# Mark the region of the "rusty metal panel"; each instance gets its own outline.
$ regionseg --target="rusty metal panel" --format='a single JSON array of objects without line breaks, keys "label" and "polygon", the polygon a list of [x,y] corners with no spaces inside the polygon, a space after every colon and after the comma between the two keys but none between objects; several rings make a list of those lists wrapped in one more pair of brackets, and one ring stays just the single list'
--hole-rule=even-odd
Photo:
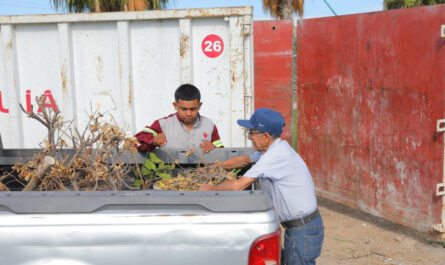
[{"label": "rusty metal panel", "polygon": [[255,109],[263,107],[274,109],[282,114],[285,120],[286,124],[282,137],[292,144],[292,51],[292,45],[293,41],[292,30],[292,21],[281,20],[283,21],[256,21],[254,24],[254,37],[255,89]]},{"label": "rusty metal panel", "polygon": [[444,135],[436,132],[436,120],[445,118],[445,39],[440,34],[441,25],[445,24],[445,5],[335,17],[303,20],[298,23],[298,93],[298,150],[307,163],[312,173],[319,195],[411,227],[421,231],[430,230],[430,224],[442,222],[442,198],[436,195],[436,185],[443,181],[443,153]]},{"label": "rusty metal panel", "polygon": [[27,109],[35,103],[34,98],[44,93],[47,104],[61,111],[66,120],[74,120],[73,126],[83,128],[88,119],[88,113],[97,109],[104,113],[111,113],[116,121],[130,136],[155,120],[173,112],[174,91],[181,83],[194,83],[201,91],[203,104],[200,113],[212,119],[217,125],[223,144],[228,147],[244,147],[248,145],[244,131],[236,124],[236,120],[251,117],[253,102],[253,72],[252,7],[231,8],[221,8],[82,14],[71,14],[16,16],[0,16],[0,128],[5,148],[35,148],[46,136],[46,129],[37,122],[26,117],[19,107],[20,102]]}]

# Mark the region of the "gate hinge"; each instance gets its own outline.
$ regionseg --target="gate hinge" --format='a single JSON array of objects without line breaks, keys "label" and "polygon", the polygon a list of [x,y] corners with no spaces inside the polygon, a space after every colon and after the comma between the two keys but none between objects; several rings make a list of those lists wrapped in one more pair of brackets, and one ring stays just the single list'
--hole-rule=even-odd
[{"label": "gate hinge", "polygon": [[438,183],[436,187],[436,196],[445,196],[445,183]]},{"label": "gate hinge", "polygon": [[443,224],[433,224],[431,225],[432,229],[433,229],[442,233],[445,233],[445,225]]},{"label": "gate hinge", "polygon": [[445,130],[445,119],[439,119],[441,120],[437,120],[436,125],[436,131],[439,132],[444,132]]}]

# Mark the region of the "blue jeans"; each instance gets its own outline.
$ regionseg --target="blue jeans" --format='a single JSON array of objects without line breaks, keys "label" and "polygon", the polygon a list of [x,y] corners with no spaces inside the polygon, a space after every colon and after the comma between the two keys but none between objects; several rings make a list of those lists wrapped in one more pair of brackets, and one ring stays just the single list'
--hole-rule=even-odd
[{"label": "blue jeans", "polygon": [[301,226],[286,229],[284,243],[284,261],[286,265],[315,265],[316,258],[320,255],[324,238],[324,228],[321,216],[319,216],[311,222]]}]

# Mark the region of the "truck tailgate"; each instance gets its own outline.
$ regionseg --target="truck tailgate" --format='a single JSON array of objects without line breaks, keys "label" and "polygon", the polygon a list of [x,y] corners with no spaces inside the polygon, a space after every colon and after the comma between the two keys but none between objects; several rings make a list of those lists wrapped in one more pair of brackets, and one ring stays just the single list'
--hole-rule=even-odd
[{"label": "truck tailgate", "polygon": [[249,250],[255,239],[278,230],[278,222],[270,200],[262,191],[222,192],[175,192],[151,191],[87,192],[8,192],[0,193],[0,264],[34,265],[39,264],[71,264],[75,265],[106,264],[167,264],[247,264]]}]

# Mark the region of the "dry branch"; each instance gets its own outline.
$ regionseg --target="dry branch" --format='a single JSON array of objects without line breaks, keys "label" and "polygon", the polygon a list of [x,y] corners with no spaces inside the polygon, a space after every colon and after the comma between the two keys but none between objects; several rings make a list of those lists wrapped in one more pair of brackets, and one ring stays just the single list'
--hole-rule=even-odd
[{"label": "dry branch", "polygon": [[[59,112],[49,108],[45,108],[44,96],[36,97],[36,102],[39,107],[39,113],[34,112],[32,106],[29,113],[20,105],[21,109],[31,118],[36,120],[47,128],[48,134],[41,151],[25,164],[17,164],[12,167],[19,183],[25,182],[23,191],[42,190],[72,190],[76,191],[85,190],[118,190],[129,187],[126,183],[130,170],[130,165],[121,162],[124,153],[119,149],[123,148],[133,153],[137,152],[135,146],[136,138],[125,138],[125,132],[117,126],[112,117],[110,122],[102,122],[104,115],[96,111],[89,115],[89,119],[82,132],[77,128],[67,128],[63,125],[71,126],[73,121],[64,122]],[[72,144],[72,148],[75,149],[74,155],[67,155],[62,158],[57,158],[58,150],[67,147],[67,142]],[[0,176],[0,190],[3,189],[6,174],[5,177]]]},{"label": "dry branch", "polygon": [[41,162],[34,171],[30,181],[28,183],[23,190],[24,191],[31,191],[35,189],[38,185],[40,181],[49,170],[51,166],[55,165],[55,160],[54,158],[49,156],[45,156]]}]

